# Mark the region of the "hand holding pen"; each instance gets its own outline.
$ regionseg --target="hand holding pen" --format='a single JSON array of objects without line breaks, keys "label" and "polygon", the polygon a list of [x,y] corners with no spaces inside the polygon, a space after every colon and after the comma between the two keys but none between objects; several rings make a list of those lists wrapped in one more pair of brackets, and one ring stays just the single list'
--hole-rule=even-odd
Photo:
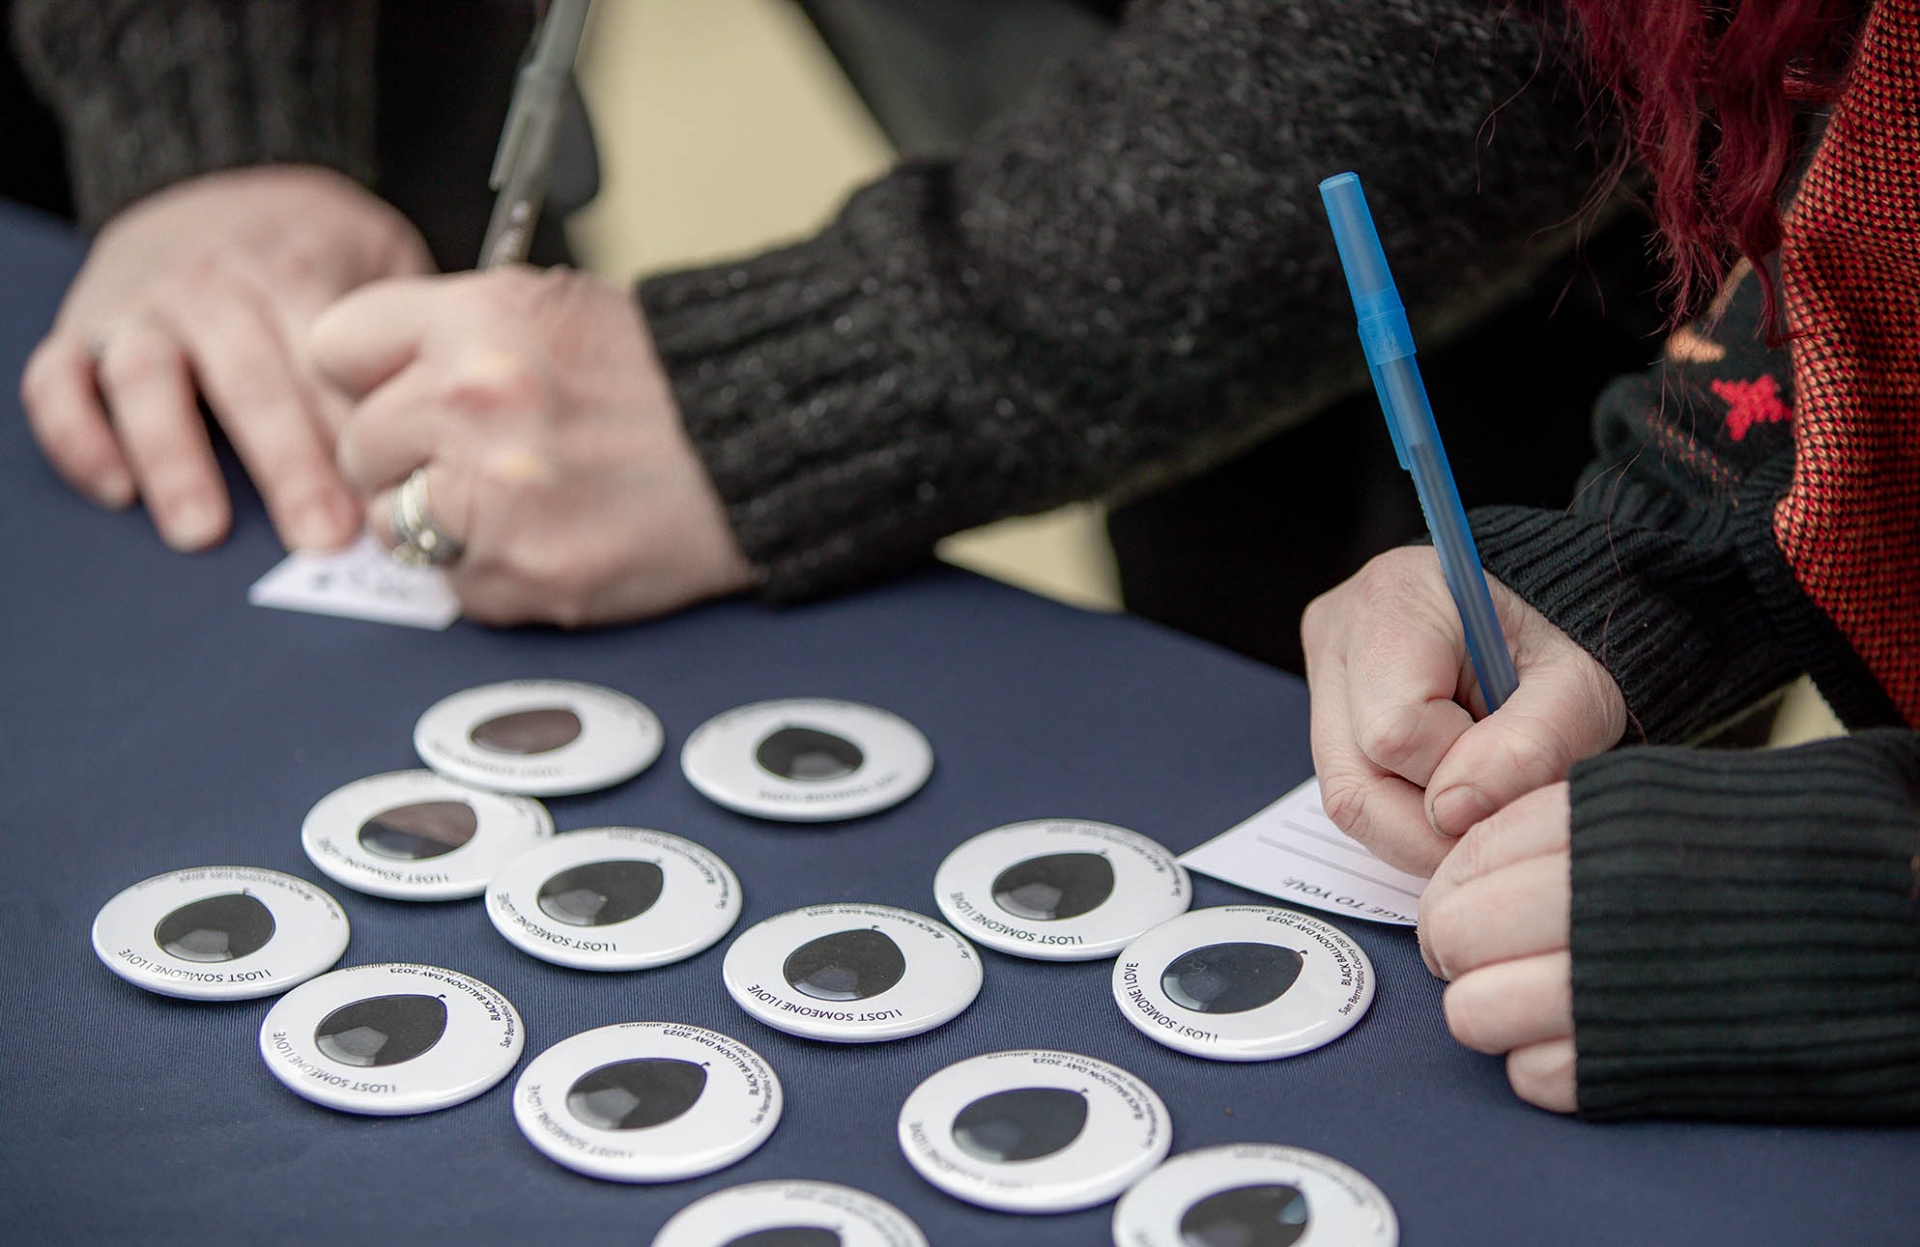
[{"label": "hand holding pen", "polygon": [[1613,745],[1625,730],[1625,711],[1619,688],[1595,659],[1515,594],[1483,573],[1415,363],[1412,335],[1356,177],[1348,173],[1322,184],[1357,313],[1363,346],[1402,464],[1413,476],[1435,545],[1389,552],[1313,604],[1301,622],[1312,700],[1313,752],[1326,810],[1333,820],[1390,863],[1416,873],[1431,873],[1467,829],[1528,792],[1563,779],[1574,762]]}]

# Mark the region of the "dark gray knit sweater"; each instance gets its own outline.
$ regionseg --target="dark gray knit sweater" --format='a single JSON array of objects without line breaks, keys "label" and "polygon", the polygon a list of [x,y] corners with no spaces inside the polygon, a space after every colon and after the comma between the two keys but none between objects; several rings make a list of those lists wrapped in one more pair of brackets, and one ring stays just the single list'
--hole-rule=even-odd
[{"label": "dark gray knit sweater", "polygon": [[[1418,328],[1431,341],[1471,322],[1565,248],[1600,161],[1581,141],[1581,107],[1532,17],[1483,0],[1138,0],[1107,47],[1056,70],[957,161],[905,166],[855,195],[834,223],[805,243],[738,263],[651,279],[639,292],[687,424],[769,594],[790,597],[851,583],[923,558],[939,536],[985,521],[1078,498],[1124,493],[1222,454],[1316,409],[1365,377],[1315,184],[1345,168],[1361,172]],[[93,224],[152,188],[213,168],[271,160],[309,160],[368,176],[375,86],[370,64],[376,0],[14,0],[16,49],[66,124],[82,215]]]}]

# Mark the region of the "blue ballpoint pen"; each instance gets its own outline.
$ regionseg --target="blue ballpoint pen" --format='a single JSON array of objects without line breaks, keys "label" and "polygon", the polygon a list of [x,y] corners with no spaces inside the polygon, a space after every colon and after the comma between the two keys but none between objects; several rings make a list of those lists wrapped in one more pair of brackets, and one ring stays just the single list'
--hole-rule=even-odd
[{"label": "blue ballpoint pen", "polygon": [[1463,624],[1467,647],[1488,711],[1497,710],[1515,690],[1518,681],[1419,371],[1411,331],[1357,175],[1349,172],[1325,179],[1319,184],[1357,315],[1360,339],[1401,466],[1411,475],[1453,599]]}]

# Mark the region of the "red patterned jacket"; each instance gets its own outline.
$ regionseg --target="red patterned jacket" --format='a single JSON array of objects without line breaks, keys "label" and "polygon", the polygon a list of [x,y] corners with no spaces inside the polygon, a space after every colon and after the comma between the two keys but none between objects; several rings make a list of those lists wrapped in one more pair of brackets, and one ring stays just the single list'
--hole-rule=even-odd
[{"label": "red patterned jacket", "polygon": [[[1473,516],[1483,562],[1604,663],[1619,683],[1631,714],[1630,744],[1574,769],[1572,941],[1580,1108],[1590,1116],[1672,1115],[1813,1120],[1920,1120],[1920,735],[1920,542],[1920,0],[1881,0],[1866,18],[1853,68],[1791,210],[1778,266],[1790,348],[1767,348],[1754,275],[1739,274],[1707,317],[1676,335],[1652,372],[1616,383],[1602,399],[1594,426],[1602,455],[1568,513],[1495,508]],[[1750,753],[1681,748],[1806,673],[1856,734],[1796,750]]]}]

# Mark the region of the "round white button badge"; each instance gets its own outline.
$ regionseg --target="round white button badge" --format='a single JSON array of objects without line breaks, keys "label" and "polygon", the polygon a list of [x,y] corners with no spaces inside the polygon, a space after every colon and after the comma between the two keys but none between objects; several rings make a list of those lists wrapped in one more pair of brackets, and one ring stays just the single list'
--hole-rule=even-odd
[{"label": "round white button badge", "polygon": [[650,1247],[928,1247],[928,1240],[910,1218],[883,1200],[850,1187],[817,1181],[790,1180],[753,1183],[721,1190],[689,1205],[665,1223]]},{"label": "round white button badge", "polygon": [[1369,1009],[1375,990],[1375,973],[1365,953],[1338,928],[1290,910],[1248,905],[1194,910],[1152,929],[1119,953],[1112,976],[1113,997],[1132,1025],[1167,1047],[1215,1060],[1256,1061],[1295,1055],[1325,1045],[1351,1029]]},{"label": "round white button badge", "polygon": [[329,877],[356,890],[392,899],[434,901],[478,896],[499,867],[551,836],[554,822],[538,800],[472,788],[431,771],[415,769],[381,774],[349,783],[319,800],[302,823],[302,844],[310,860]]},{"label": "round white button badge", "polygon": [[199,1000],[239,1000],[274,995],[294,987],[331,967],[346,950],[350,928],[346,914],[331,896],[306,880],[264,868],[216,866],[178,870],[150,878],[121,891],[103,906],[92,924],[92,943],[97,956],[116,975],[138,987],[162,995]]},{"label": "round white button badge", "polygon": [[617,971],[651,968],[683,960],[709,948],[735,926],[742,905],[740,881],[721,858],[694,842],[662,832],[633,828],[597,828],[565,832],[505,865],[487,888],[486,910],[495,928],[519,949],[542,960],[579,969]]},{"label": "round white button badge", "polygon": [[675,1181],[719,1170],[749,1155],[773,1133],[781,1115],[784,1096],[777,1076],[757,1052],[728,1036],[695,1026],[668,1022],[635,1022],[597,1028],[560,1041],[531,1061],[515,1086],[514,1119],[533,1146],[558,1164],[596,1178],[637,1184]]},{"label": "round white button badge", "polygon": [[999,951],[1042,960],[1091,960],[1114,955],[1145,931],[1187,910],[1192,888],[1186,871],[1164,847],[1135,831],[1078,818],[1019,822],[985,832],[956,847],[937,870],[934,885],[938,907],[947,919],[973,939]]},{"label": "round white button badge", "polygon": [[751,816],[789,822],[833,821],[877,813],[906,799],[925,785],[934,759],[927,738],[903,718],[867,705],[830,699],[789,699],[755,703],[718,715],[695,730],[682,749],[682,769],[693,787],[718,805]]},{"label": "round white button badge", "polygon": [[300,1096],[335,1110],[368,1115],[406,1115],[449,1107],[478,1096],[503,1079],[518,1060],[524,1041],[524,1027],[515,1009],[499,992],[478,980],[455,971],[410,963],[383,963],[344,968],[308,982],[276,1003],[262,1022],[259,1043],[262,1058],[275,1077]]},{"label": "round white button badge", "polygon": [[517,680],[472,688],[448,696],[426,710],[413,733],[416,752],[429,767],[460,782],[498,791],[535,796],[573,795],[611,787],[644,771],[660,755],[665,733],[653,711],[632,697],[601,686],[567,680]]},{"label": "round white button badge", "polygon": [[1171,1123],[1165,1104],[1151,1088],[1124,1069],[1089,1057],[1059,1051],[1025,1050],[991,1053],[950,1065],[919,1084],[902,1106],[898,1127],[899,1144],[910,1164],[931,1184],[965,1201],[996,1210],[1026,1213],[1057,1213],[1086,1208],[1110,1200],[1161,1162],[1171,1146]]},{"label": "round white button badge", "polygon": [[1142,1179],[1118,1202],[1111,1225],[1115,1247],[1212,1247],[1231,1243],[1240,1247],[1398,1247],[1398,1219],[1390,1202],[1377,1186],[1353,1168],[1307,1149],[1255,1143],[1208,1147],[1179,1155]]},{"label": "round white button badge", "polygon": [[807,1038],[844,1043],[862,1043],[896,1039],[932,1030],[962,1013],[978,994],[984,978],[979,957],[971,945],[948,926],[910,911],[876,904],[834,903],[793,910],[767,919],[746,930],[729,948],[722,967],[728,993],[746,1012],[770,1027]]}]

